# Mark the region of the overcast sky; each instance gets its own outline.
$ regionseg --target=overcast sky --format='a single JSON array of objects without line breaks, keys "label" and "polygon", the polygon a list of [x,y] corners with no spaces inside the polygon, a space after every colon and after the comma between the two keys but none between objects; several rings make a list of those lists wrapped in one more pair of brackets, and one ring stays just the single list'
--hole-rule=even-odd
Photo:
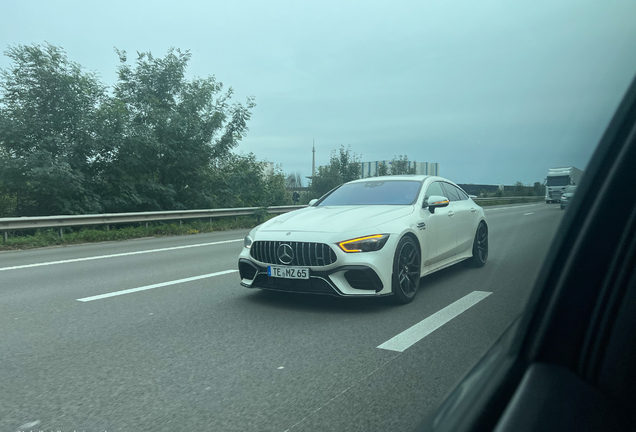
[{"label": "overcast sky", "polygon": [[[70,59],[99,74],[104,84],[114,85],[118,60],[114,47],[130,52],[151,50],[155,56],[164,56],[170,47],[191,50],[190,77],[213,75],[236,91],[236,100],[243,101],[248,94],[257,97],[248,135],[236,150],[282,165],[284,172],[300,171],[303,176],[310,175],[312,138],[316,140],[316,165],[327,164],[331,150],[347,144],[364,162],[404,155],[419,162],[439,162],[441,175],[459,183],[511,184],[543,181],[549,167],[574,165],[583,170],[636,70],[636,1],[491,1],[487,0],[441,1],[436,0],[402,1],[214,1],[53,1],[1,0],[0,46],[46,42],[63,47]],[[2,55],[0,69],[10,64]]]}]

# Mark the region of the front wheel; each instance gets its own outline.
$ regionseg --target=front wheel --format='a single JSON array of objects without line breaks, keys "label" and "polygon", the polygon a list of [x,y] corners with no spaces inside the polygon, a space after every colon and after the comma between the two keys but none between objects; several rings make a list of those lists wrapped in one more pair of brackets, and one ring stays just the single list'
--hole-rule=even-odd
[{"label": "front wheel", "polygon": [[415,296],[420,282],[420,272],[421,262],[419,250],[414,240],[410,236],[405,236],[399,242],[395,252],[393,268],[392,285],[393,296],[396,302],[400,304],[405,304],[411,302]]},{"label": "front wheel", "polygon": [[474,240],[473,247],[473,257],[469,260],[470,264],[476,267],[483,267],[486,263],[488,256],[488,229],[485,223],[482,222],[478,227]]}]

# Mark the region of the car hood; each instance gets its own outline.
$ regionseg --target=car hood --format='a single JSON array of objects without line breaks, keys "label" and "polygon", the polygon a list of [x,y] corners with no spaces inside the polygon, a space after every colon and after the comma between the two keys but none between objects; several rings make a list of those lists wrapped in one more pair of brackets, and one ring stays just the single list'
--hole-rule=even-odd
[{"label": "car hood", "polygon": [[284,231],[291,232],[315,232],[338,233],[374,227],[411,214],[415,210],[413,205],[404,206],[386,205],[367,205],[363,206],[327,206],[309,207],[281,215],[264,223],[259,227],[259,231],[270,232]]}]

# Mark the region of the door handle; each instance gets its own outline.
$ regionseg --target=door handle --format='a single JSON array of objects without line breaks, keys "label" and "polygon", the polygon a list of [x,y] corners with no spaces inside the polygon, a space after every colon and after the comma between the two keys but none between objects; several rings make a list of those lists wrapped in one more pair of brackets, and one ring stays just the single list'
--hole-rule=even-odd
[{"label": "door handle", "polygon": [[476,209],[475,208],[471,208],[471,212],[474,213],[476,213]]},{"label": "door handle", "polygon": [[453,211],[449,211],[448,214],[449,217],[453,217],[454,216],[454,212]]}]

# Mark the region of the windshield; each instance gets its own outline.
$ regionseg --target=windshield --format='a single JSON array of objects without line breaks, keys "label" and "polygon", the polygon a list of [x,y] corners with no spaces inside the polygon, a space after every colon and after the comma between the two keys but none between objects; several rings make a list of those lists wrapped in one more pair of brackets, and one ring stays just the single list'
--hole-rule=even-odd
[{"label": "windshield", "polygon": [[547,179],[547,186],[566,186],[570,184],[570,180],[569,176],[549,176]]},{"label": "windshield", "polygon": [[317,204],[320,206],[364,205],[410,205],[414,203],[417,198],[422,183],[418,181],[369,181],[346,184],[336,190]]}]

